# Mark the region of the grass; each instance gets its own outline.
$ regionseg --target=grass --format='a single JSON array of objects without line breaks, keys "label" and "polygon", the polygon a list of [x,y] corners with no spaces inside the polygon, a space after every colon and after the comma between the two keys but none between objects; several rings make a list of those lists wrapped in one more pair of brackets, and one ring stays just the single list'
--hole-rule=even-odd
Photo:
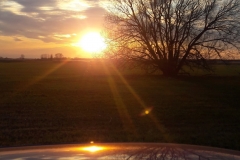
[{"label": "grass", "polygon": [[[225,67],[221,65],[216,66],[216,71],[213,76],[195,76],[189,77],[167,78],[157,75],[146,75],[137,70],[127,71],[119,71],[110,65],[99,62],[92,62],[88,61],[84,62],[74,61],[65,62],[55,61],[25,61],[27,62],[0,63],[0,147],[33,145],[52,144],[75,143],[81,143],[93,141],[100,142],[165,142],[203,145],[240,150],[240,97],[240,78],[239,76],[240,66],[229,66]],[[148,114],[143,114],[145,110],[152,111]]]}]

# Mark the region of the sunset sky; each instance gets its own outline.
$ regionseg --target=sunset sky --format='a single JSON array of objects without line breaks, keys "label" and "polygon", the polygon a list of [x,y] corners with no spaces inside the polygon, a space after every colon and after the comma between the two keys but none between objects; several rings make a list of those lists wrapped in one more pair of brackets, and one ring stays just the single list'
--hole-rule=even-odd
[{"label": "sunset sky", "polygon": [[107,1],[101,0],[0,0],[0,57],[17,58],[22,54],[24,54],[26,58],[40,58],[40,54],[52,54],[61,53],[66,57],[90,57],[89,53],[84,52],[80,48],[73,45],[79,41],[83,35],[89,32],[102,32],[103,28],[105,11],[103,7]]}]

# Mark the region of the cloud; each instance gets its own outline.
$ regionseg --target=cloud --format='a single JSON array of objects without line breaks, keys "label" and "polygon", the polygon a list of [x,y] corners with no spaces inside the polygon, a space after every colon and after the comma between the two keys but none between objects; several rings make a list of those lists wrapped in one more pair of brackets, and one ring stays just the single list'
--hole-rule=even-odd
[{"label": "cloud", "polygon": [[103,22],[103,16],[106,11],[100,7],[98,0],[32,0],[9,0],[7,1],[1,3],[3,3],[0,7],[0,35],[16,37],[24,37],[34,39],[38,39],[44,42],[63,43],[70,43],[74,41],[76,37],[76,35],[87,28],[100,28]]},{"label": "cloud", "polygon": [[14,40],[15,41],[23,41],[19,38],[15,37]]}]

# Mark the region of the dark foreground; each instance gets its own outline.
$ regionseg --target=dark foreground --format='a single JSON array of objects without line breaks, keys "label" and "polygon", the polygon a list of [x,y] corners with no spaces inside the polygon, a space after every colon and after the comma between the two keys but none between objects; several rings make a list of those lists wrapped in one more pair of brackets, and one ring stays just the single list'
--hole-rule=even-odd
[{"label": "dark foreground", "polygon": [[240,150],[240,79],[239,74],[233,75],[224,74],[239,71],[239,66],[226,70],[223,66],[218,66],[224,71],[222,75],[185,77],[173,78],[165,78],[158,75],[150,76],[145,75],[136,70],[119,72],[108,64],[97,62],[37,62],[30,62],[0,63],[0,147],[50,144],[79,143],[94,141],[97,142],[156,142],[179,143],[201,145]]}]

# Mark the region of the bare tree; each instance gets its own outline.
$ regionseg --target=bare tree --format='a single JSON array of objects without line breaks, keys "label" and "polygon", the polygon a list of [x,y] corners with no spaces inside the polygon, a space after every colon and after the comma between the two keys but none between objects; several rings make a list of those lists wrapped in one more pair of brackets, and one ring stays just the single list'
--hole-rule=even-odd
[{"label": "bare tree", "polygon": [[56,53],[55,56],[56,59],[62,59],[63,58],[63,54],[61,53]]},{"label": "bare tree", "polygon": [[192,68],[199,67],[207,70],[211,69],[207,60],[210,59],[223,58],[234,53],[238,53],[240,48],[239,44],[240,40],[240,0],[111,0],[108,6],[108,14],[106,17],[106,29],[109,39],[109,45],[111,48],[105,55],[112,58],[122,59],[125,62],[135,62],[145,68],[155,70],[161,70],[165,76],[176,76],[186,65]]},{"label": "bare tree", "polygon": [[20,59],[23,59],[21,60],[25,59],[25,55],[23,54],[21,54],[20,57]]}]

